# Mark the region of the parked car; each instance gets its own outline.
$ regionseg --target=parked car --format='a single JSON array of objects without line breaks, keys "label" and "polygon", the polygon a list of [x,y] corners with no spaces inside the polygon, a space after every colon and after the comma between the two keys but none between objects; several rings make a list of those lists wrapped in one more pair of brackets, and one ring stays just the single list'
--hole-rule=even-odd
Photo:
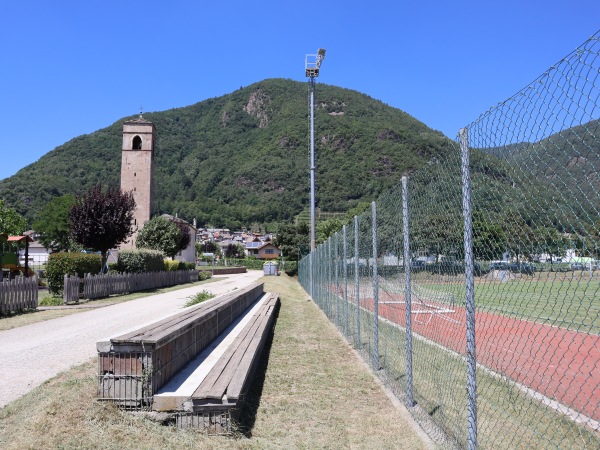
[{"label": "parked car", "polygon": [[589,264],[579,262],[571,264],[571,269],[574,270],[588,270],[589,268]]},{"label": "parked car", "polygon": [[533,275],[535,272],[535,267],[533,264],[525,262],[521,262],[517,263],[510,263],[509,266],[509,270],[514,273],[520,273],[529,275]]},{"label": "parked car", "polygon": [[489,266],[489,270],[500,270],[509,271],[515,273],[520,273],[529,275],[533,275],[535,271],[535,267],[533,264],[526,262],[521,262],[497,261],[492,261]]},{"label": "parked car", "polygon": [[426,270],[426,263],[423,261],[417,260],[415,260],[411,262],[411,272],[420,272]]},{"label": "parked car", "polygon": [[492,261],[489,266],[489,270],[510,270],[510,262],[508,261]]},{"label": "parked car", "polygon": [[[464,261],[459,261],[452,259],[446,259],[436,263],[425,264],[425,269],[431,274],[444,274],[453,275],[464,274],[465,270]],[[484,270],[478,262],[474,261],[473,266],[474,276],[480,276],[485,275],[489,271]]]},{"label": "parked car", "polygon": [[442,275],[446,274],[451,275],[457,275],[465,272],[464,268],[464,264],[453,259],[447,258],[449,259],[444,259],[438,262],[431,263],[426,266],[427,270],[430,274],[435,274]]}]

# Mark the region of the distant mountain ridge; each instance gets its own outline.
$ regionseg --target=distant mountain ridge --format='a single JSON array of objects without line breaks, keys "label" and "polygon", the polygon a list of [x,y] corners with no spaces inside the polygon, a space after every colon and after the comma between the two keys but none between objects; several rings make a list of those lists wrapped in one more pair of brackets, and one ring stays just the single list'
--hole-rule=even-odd
[{"label": "distant mountain ridge", "polygon": [[[199,224],[226,225],[231,227],[289,221],[308,206],[308,84],[284,79],[268,79],[220,97],[208,99],[186,107],[144,114],[157,128],[155,152],[155,214],[170,213],[189,220],[196,218]],[[449,140],[441,133],[433,130],[404,112],[358,92],[318,83],[316,90],[316,139],[318,207],[326,211],[346,211],[362,200],[371,200],[398,182],[402,174],[417,169],[442,152]],[[51,151],[13,176],[0,181],[0,196],[31,221],[45,204],[54,197],[69,193],[77,194],[97,183],[118,184],[120,176],[122,126],[129,116],[93,133],[76,137]]]},{"label": "distant mountain ridge", "polygon": [[[550,179],[561,178],[572,191],[580,191],[584,196],[588,196],[592,191],[600,192],[600,120],[594,120],[584,124],[564,130],[512,154],[511,162],[530,166],[533,173]],[[542,160],[547,162],[542,165],[538,163]]]},{"label": "distant mountain ridge", "polygon": [[534,143],[526,142],[508,145],[500,148],[483,149],[486,153],[504,159],[512,166],[519,167],[526,177],[532,175],[540,183],[540,187],[564,198],[565,202],[569,203],[571,208],[575,202],[591,215],[598,214],[600,207],[597,201],[600,190],[600,120],[593,120],[586,123],[563,130]]},{"label": "distant mountain ridge", "polygon": [[[306,83],[280,79],[268,79],[217,98],[212,98],[186,107],[144,114],[144,118],[153,122],[157,131],[155,150],[155,195],[154,214],[168,213],[199,224],[235,228],[257,224],[270,225],[293,220],[296,216],[305,214],[309,201],[309,157],[308,88]],[[315,117],[317,206],[324,214],[347,211],[362,201],[370,201],[399,183],[401,176],[420,168],[451,164],[459,171],[459,161],[449,162],[447,156],[456,152],[456,144],[404,112],[358,92],[333,86],[317,84]],[[599,121],[565,130],[536,143],[524,143],[473,152],[474,209],[494,211],[491,200],[501,194],[502,201],[531,222],[538,216],[548,216],[543,222],[561,230],[565,215],[580,216],[588,223],[598,209],[597,196],[600,191]],[[76,137],[51,151],[13,176],[0,181],[0,198],[31,220],[54,197],[69,193],[77,194],[99,182],[118,185],[120,181],[122,126],[128,117],[93,133]],[[437,180],[433,171],[426,183],[431,190],[447,196],[449,187]],[[458,178],[451,189],[461,190]]]}]

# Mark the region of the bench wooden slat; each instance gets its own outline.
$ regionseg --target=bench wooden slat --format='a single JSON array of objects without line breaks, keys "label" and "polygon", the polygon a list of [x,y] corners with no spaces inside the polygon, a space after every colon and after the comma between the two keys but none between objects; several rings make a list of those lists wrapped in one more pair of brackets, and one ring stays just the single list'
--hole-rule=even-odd
[{"label": "bench wooden slat", "polygon": [[239,364],[230,384],[227,389],[227,396],[229,400],[237,400],[241,394],[246,382],[251,376],[256,361],[260,356],[260,352],[257,351],[258,348],[262,348],[270,331],[270,325],[272,322],[274,310],[277,301],[277,297],[272,297],[265,306],[261,319],[261,326],[257,334],[250,344],[242,360]]},{"label": "bench wooden slat", "polygon": [[[232,298],[230,298],[225,302],[221,302],[220,306],[216,306],[202,313],[203,319],[200,320],[205,321],[226,312],[228,308],[231,308],[227,322],[228,325],[262,294],[262,284],[257,284],[254,289],[249,289]],[[191,329],[197,324],[198,319],[191,317],[186,320],[180,322],[174,327],[170,327],[166,329],[162,329],[154,333],[147,341],[159,345],[170,340],[175,336],[184,334]],[[244,297],[245,301],[241,307],[239,297]],[[223,327],[218,332],[222,331]]]},{"label": "bench wooden slat", "polygon": [[111,342],[118,344],[121,343],[143,342],[148,344],[157,343],[178,334],[182,334],[190,329],[199,318],[207,318],[214,317],[220,310],[232,306],[240,295],[252,296],[255,290],[261,290],[262,283],[253,283],[253,284],[241,290],[228,293],[218,297],[217,301],[199,305],[183,311],[177,314],[156,322],[140,329],[119,336],[111,337]]},{"label": "bench wooden slat", "polygon": [[151,328],[142,332],[136,332],[112,339],[113,342],[118,343],[135,342],[154,343],[187,325],[197,320],[201,314],[201,318],[208,318],[214,316],[220,308],[227,306],[225,301],[213,305],[209,308],[187,312],[187,314],[178,315],[170,318],[167,322],[156,324]]},{"label": "bench wooden slat", "polygon": [[179,318],[198,314],[209,307],[205,304],[201,304],[197,307],[193,307],[189,310],[186,310],[183,314],[179,313],[170,317],[131,332],[110,339],[114,342],[126,342],[132,340],[138,340],[147,337],[159,326],[172,324],[181,319]]},{"label": "bench wooden slat", "polygon": [[228,293],[220,297],[217,297],[215,302],[205,303],[187,308],[181,312],[153,323],[144,327],[122,335],[111,338],[112,342],[126,342],[130,340],[138,340],[151,338],[153,334],[159,330],[163,330],[169,327],[177,327],[177,324],[186,319],[195,317],[202,314],[202,313],[222,305],[232,298]]},{"label": "bench wooden slat", "polygon": [[258,315],[249,333],[239,345],[240,349],[230,361],[226,368],[217,381],[211,389],[206,398],[211,399],[222,399],[225,394],[226,394],[240,363],[244,358],[248,351],[249,345],[260,331],[262,324],[262,315]]},{"label": "bench wooden slat", "polygon": [[[193,394],[192,399],[197,401],[205,399],[216,400],[221,400],[226,393],[229,401],[232,386],[234,386],[235,395],[234,400],[238,398],[248,376],[252,365],[255,360],[258,347],[264,344],[265,337],[268,333],[268,325],[278,298],[277,294],[266,294],[269,296],[261,307],[255,314],[252,320],[247,325],[245,331],[238,336],[231,346],[232,351],[222,357],[218,364],[211,371],[207,377]],[[236,381],[241,377],[241,384]]]},{"label": "bench wooden slat", "polygon": [[262,306],[249,323],[248,323],[219,361],[213,368],[194,393],[192,398],[208,398],[220,400],[225,392],[230,381],[235,371],[236,364],[241,358],[246,350],[243,343],[254,336],[259,325],[256,320],[257,316],[262,309]]}]

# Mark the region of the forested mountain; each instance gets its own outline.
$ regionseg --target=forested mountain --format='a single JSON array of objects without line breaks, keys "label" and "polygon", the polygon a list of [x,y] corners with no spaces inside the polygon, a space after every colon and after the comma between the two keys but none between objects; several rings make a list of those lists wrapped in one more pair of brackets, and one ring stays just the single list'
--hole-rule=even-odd
[{"label": "forested mountain", "polygon": [[[308,88],[306,83],[283,79],[268,79],[220,97],[208,99],[190,106],[159,112],[144,114],[144,118],[153,122],[157,131],[155,151],[155,214],[176,214],[188,220],[197,219],[198,223],[233,227],[289,221],[309,205],[309,157]],[[316,142],[318,207],[328,212],[346,211],[362,200],[371,200],[399,181],[402,174],[420,167],[443,152],[448,139],[405,113],[358,92],[318,83],[316,93]],[[0,197],[30,220],[54,197],[69,193],[79,193],[100,181],[105,184],[118,184],[120,176],[122,126],[128,117],[94,133],[77,137],[51,151],[13,176],[0,181]]]},{"label": "forested mountain", "polygon": [[510,182],[520,186],[530,185],[530,191],[519,194],[530,203],[529,210],[534,203],[544,214],[555,214],[554,227],[559,230],[569,231],[565,224],[574,222],[585,223],[593,223],[598,219],[600,212],[598,197],[600,190],[600,120],[593,120],[584,124],[563,130],[537,142],[524,142],[497,148],[483,149],[485,153],[492,155],[510,167],[512,171]]},{"label": "forested mountain", "polygon": [[568,199],[571,203],[576,202],[593,214],[597,215],[600,208],[597,201],[600,190],[600,120],[594,120],[587,123],[567,129],[534,143],[523,143],[500,149],[492,149],[489,153],[505,158],[511,165],[521,168],[523,172],[532,174],[549,188],[553,188],[563,197]]}]

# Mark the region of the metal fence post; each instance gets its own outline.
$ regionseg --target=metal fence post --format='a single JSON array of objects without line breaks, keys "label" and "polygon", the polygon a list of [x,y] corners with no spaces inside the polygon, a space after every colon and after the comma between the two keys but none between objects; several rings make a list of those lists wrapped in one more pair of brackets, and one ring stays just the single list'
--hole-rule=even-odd
[{"label": "metal fence post", "polygon": [[325,306],[323,289],[324,277],[324,268],[325,254],[324,256],[325,245],[319,246],[318,259],[317,258],[318,264],[318,289],[319,303],[321,308],[325,311]]},{"label": "metal fence post", "polygon": [[335,308],[336,324],[340,327],[339,303],[339,266],[338,262],[339,258],[339,233],[336,232],[334,235],[334,239],[335,245],[334,243],[335,251],[334,258],[333,262],[335,266],[335,290],[334,294],[335,304]]},{"label": "metal fence post", "polygon": [[402,176],[402,201],[403,223],[404,247],[405,286],[405,304],[406,308],[405,312],[406,328],[406,362],[407,384],[406,392],[407,396],[407,403],[409,407],[414,407],[413,392],[412,350],[412,311],[411,288],[411,262],[409,232],[409,216],[408,203],[407,176]]},{"label": "metal fence post", "polygon": [[332,239],[331,236],[327,241],[327,257],[326,261],[327,273],[327,291],[326,289],[327,297],[327,314],[331,321],[333,312],[332,303],[333,298],[332,293],[332,269],[331,265],[332,257],[332,251],[331,247]]},{"label": "metal fence post", "polygon": [[313,295],[314,290],[313,277],[314,279],[313,268],[313,253],[315,253],[311,251],[308,256],[309,256],[308,261],[308,272],[309,278],[308,282],[309,292],[311,299],[314,299],[314,293]]},{"label": "metal fence post", "polygon": [[360,314],[360,300],[359,277],[359,221],[358,216],[354,216],[354,224],[355,256],[355,288],[356,310],[356,321],[355,346],[358,348],[361,343],[361,337]]},{"label": "metal fence post", "polygon": [[326,247],[323,244],[320,248],[318,262],[319,260],[319,273],[318,277],[319,283],[318,281],[319,286],[318,291],[319,289],[319,300],[320,306],[325,312],[326,302],[326,297],[324,289],[324,285],[326,281],[325,278],[326,274],[325,251]]},{"label": "metal fence post", "polygon": [[468,449],[473,450],[477,449],[477,428],[476,379],[476,357],[475,324],[474,277],[473,248],[473,235],[472,224],[470,162],[469,155],[468,132],[467,128],[462,128],[459,133],[461,152],[462,180],[464,232],[465,270],[466,305],[467,345],[467,361],[468,383],[467,389],[468,395]]},{"label": "metal fence post", "polygon": [[344,224],[342,229],[343,235],[343,273],[344,295],[343,293],[344,310],[345,334],[348,335],[349,329],[348,304],[348,289],[347,266],[347,228]]},{"label": "metal fence post", "polygon": [[315,288],[314,289],[314,296],[313,300],[321,307],[321,267],[322,263],[321,258],[322,248],[318,247],[314,252],[315,257],[314,258],[314,270],[315,274],[314,279]]},{"label": "metal fence post", "polygon": [[373,366],[375,370],[380,370],[379,357],[379,347],[378,312],[378,303],[379,291],[378,286],[377,247],[377,232],[376,209],[376,203],[372,201],[372,244],[373,248],[372,252],[373,260],[373,273],[372,277],[373,289],[373,296],[374,304],[373,308],[374,318],[374,333],[373,356]]}]

